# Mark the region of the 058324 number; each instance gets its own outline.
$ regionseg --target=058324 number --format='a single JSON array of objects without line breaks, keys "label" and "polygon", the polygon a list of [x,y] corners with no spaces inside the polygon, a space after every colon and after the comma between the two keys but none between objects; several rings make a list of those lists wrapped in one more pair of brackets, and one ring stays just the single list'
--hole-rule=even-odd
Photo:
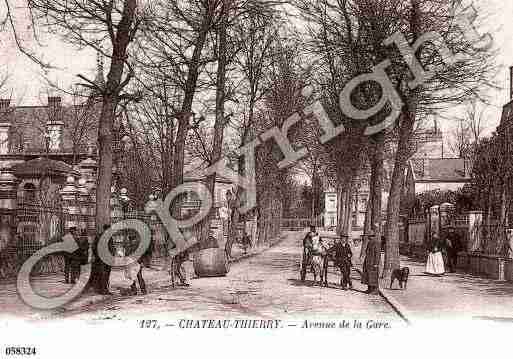
[{"label": "058324 number", "polygon": [[34,347],[7,347],[5,350],[5,355],[8,356],[32,356],[37,354],[36,348]]}]

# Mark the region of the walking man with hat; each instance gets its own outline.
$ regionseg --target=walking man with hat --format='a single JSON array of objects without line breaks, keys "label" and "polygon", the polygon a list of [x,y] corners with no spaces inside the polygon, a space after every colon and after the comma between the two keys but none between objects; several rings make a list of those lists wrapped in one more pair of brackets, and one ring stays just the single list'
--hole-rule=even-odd
[{"label": "walking man with hat", "polygon": [[[75,284],[76,277],[74,265],[74,261],[75,253],[64,253],[64,273],[65,283],[68,284],[71,282],[71,284]],[[62,241],[67,244],[70,245],[75,242],[76,231],[76,227],[72,226],[67,230],[65,234],[62,238]]]},{"label": "walking man with hat", "polygon": [[303,251],[300,277],[301,275],[301,281],[305,281],[307,268],[311,262],[311,253],[313,249],[313,243],[312,238],[317,235],[316,227],[311,223],[309,232],[306,235],[303,240]]}]

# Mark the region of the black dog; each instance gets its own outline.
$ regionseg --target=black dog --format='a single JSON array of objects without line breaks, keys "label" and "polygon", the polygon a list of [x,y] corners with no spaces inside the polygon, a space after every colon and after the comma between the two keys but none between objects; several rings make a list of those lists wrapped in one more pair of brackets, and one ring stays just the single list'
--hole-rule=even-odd
[{"label": "black dog", "polygon": [[408,288],[407,287],[407,283],[409,275],[409,268],[407,267],[402,267],[404,268],[396,269],[394,270],[391,275],[390,289],[392,289],[392,286],[395,279],[397,279],[399,283],[400,288],[403,289],[403,282],[404,284],[404,289]]}]

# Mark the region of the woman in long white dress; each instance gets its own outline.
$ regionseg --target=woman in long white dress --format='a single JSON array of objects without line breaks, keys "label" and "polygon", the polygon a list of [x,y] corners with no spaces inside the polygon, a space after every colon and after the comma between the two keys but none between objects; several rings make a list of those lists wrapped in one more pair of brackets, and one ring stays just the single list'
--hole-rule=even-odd
[{"label": "woman in long white dress", "polygon": [[435,235],[433,245],[428,257],[426,265],[426,273],[439,276],[444,274],[445,272],[444,262],[442,252],[442,245],[438,237]]}]

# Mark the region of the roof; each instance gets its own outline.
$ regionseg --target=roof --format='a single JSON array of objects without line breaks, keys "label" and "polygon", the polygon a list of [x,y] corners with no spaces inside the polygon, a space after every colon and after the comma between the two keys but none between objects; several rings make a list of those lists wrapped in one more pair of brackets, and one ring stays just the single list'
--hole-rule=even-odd
[{"label": "roof", "polygon": [[[198,182],[203,181],[207,179],[207,177],[200,174],[191,173],[187,173],[185,174],[184,175],[184,182]],[[221,183],[230,184],[234,183],[232,181],[222,175],[216,174],[216,182]]]},{"label": "roof", "polygon": [[[196,169],[191,170],[184,173],[184,182],[197,182],[206,180],[208,178],[204,174],[205,169],[200,168],[196,168]],[[234,182],[232,181],[226,177],[218,173],[216,173],[216,182],[220,183],[231,184]]]},{"label": "roof", "polygon": [[420,182],[424,181],[429,182],[466,182],[470,180],[468,173],[468,163],[465,159],[459,158],[445,158],[441,159],[413,159],[409,162],[416,182]]},{"label": "roof", "polygon": [[57,161],[46,158],[38,158],[33,160],[27,161],[13,166],[12,170],[15,176],[19,178],[35,178],[40,177],[43,175],[47,175],[61,177],[66,177],[70,175],[74,175],[78,176],[81,174],[75,170],[69,165],[61,161]]}]

